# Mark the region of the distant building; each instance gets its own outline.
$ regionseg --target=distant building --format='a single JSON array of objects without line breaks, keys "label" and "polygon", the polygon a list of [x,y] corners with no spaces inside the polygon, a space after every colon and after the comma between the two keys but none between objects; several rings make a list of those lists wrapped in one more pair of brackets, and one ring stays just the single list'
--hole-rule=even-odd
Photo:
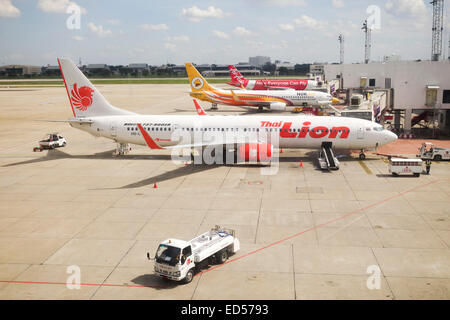
[{"label": "distant building", "polygon": [[[229,75],[229,70],[228,65],[211,65],[211,69],[201,72],[203,76],[210,77],[228,77]],[[257,69],[252,65],[245,63],[240,63],[235,65],[236,68],[240,71],[242,75],[247,76],[260,76],[261,72],[259,69]]]},{"label": "distant building", "polygon": [[107,64],[90,64],[85,67],[85,71],[88,75],[92,75],[107,76],[111,74],[111,71]]},{"label": "distant building", "polygon": [[58,65],[52,66],[49,65],[47,66],[42,67],[42,74],[48,76],[60,76],[61,74],[60,69]]},{"label": "distant building", "polygon": [[393,55],[385,56],[383,58],[383,62],[392,62],[401,61],[401,56],[397,54],[391,54]]},{"label": "distant building", "polygon": [[319,76],[324,75],[324,64],[311,64],[310,67],[310,73],[313,77],[315,76]]},{"label": "distant building", "polygon": [[266,63],[270,63],[271,62],[271,58],[270,57],[262,56],[257,56],[253,57],[249,57],[249,64],[256,67],[261,67],[265,65]]},{"label": "distant building", "polygon": [[276,69],[278,72],[280,68],[286,68],[288,70],[294,70],[295,68],[295,63],[288,62],[284,61],[286,62],[277,61],[277,63],[275,63],[276,67]]},{"label": "distant building", "polygon": [[133,63],[128,65],[128,68],[135,72],[142,72],[144,70],[149,70],[149,65],[145,63]]},{"label": "distant building", "polygon": [[25,65],[7,65],[3,66],[0,66],[0,73],[9,76],[14,76],[33,75],[37,75],[41,74],[42,70],[43,69],[39,66]]}]

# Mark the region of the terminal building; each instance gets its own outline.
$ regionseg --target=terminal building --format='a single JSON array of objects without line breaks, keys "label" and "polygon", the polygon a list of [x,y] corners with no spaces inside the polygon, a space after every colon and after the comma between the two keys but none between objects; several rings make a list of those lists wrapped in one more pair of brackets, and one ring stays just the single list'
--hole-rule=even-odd
[{"label": "terminal building", "polygon": [[3,75],[11,77],[18,76],[22,76],[26,75],[28,76],[41,74],[42,70],[43,69],[39,66],[25,65],[7,65],[3,66],[0,66],[0,75]]},{"label": "terminal building", "polygon": [[[202,74],[203,76],[208,77],[230,77],[228,65],[211,65],[209,70],[205,70],[201,68],[196,67]],[[260,70],[255,68],[254,66],[247,63],[239,63],[235,65],[236,69],[244,76],[258,76],[262,75]]]},{"label": "terminal building", "polygon": [[442,133],[450,134],[450,61],[393,61],[364,64],[332,64],[324,65],[324,77],[327,82],[338,80],[341,88],[364,94],[380,91],[385,91],[388,95],[386,107],[382,114],[387,117],[392,116],[394,130],[403,133],[418,133],[422,130],[432,127]]}]

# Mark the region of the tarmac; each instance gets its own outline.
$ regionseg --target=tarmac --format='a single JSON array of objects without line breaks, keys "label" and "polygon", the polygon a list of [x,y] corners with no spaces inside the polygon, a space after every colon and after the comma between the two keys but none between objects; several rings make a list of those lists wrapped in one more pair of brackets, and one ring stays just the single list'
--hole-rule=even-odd
[{"label": "tarmac", "polygon": [[[227,166],[197,166],[171,162],[170,152],[134,146],[130,154],[118,157],[111,155],[116,146],[112,141],[91,136],[66,124],[35,121],[46,119],[67,119],[72,115],[64,87],[0,88],[0,299],[367,299],[450,299],[450,162],[433,162],[430,175],[391,177],[386,159],[374,153],[368,154],[365,162],[358,161],[357,153],[343,154],[340,171],[325,172],[318,170],[315,150],[284,150],[280,155],[279,172],[275,175],[263,175],[260,166],[243,165]],[[170,237],[188,240],[216,225],[233,228],[241,242],[241,250],[224,265],[212,267],[197,275],[190,284],[184,285],[163,280],[154,275],[152,262],[147,260],[146,252],[154,253],[159,242]],[[96,86],[114,106],[144,114],[196,114],[186,85],[100,85]],[[60,132],[69,141],[65,148],[34,153],[32,149],[43,136],[51,132]],[[421,142],[399,140],[385,150],[396,154],[418,148]],[[80,289],[72,289],[66,285],[72,275],[70,268],[80,269]],[[219,106],[219,110],[209,114],[243,114],[242,109]]]}]

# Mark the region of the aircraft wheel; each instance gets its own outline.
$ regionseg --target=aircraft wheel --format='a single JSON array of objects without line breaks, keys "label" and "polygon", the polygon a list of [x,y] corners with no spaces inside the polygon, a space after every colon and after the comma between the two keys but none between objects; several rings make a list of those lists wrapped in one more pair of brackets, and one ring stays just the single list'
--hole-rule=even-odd
[{"label": "aircraft wheel", "polygon": [[365,154],[363,153],[362,152],[359,156],[360,161],[361,160],[365,160],[366,158]]}]

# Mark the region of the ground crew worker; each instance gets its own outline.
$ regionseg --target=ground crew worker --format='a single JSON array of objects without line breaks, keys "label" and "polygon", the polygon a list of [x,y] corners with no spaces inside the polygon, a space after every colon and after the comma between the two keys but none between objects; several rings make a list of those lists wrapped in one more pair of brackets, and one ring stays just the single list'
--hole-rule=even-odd
[{"label": "ground crew worker", "polygon": [[425,165],[426,163],[426,170],[427,174],[430,174],[431,162],[431,160],[426,160]]}]

